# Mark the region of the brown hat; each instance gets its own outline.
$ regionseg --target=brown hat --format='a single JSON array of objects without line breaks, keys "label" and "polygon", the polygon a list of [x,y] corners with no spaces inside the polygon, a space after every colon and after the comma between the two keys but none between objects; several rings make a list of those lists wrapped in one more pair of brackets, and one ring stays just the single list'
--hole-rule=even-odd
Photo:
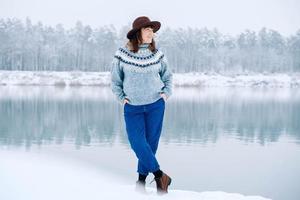
[{"label": "brown hat", "polygon": [[155,32],[159,30],[161,25],[161,23],[157,21],[150,21],[150,19],[149,18],[145,16],[142,16],[135,19],[132,25],[132,29],[127,33],[127,37],[128,39],[132,39],[137,31],[143,27],[146,27],[150,25],[153,26],[153,32]]}]

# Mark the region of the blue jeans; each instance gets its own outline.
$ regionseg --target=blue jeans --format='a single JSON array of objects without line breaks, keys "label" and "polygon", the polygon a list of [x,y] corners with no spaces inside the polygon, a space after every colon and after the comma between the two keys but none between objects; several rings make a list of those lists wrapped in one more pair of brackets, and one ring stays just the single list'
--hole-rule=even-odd
[{"label": "blue jeans", "polygon": [[160,167],[158,162],[155,156],[157,150],[162,128],[165,106],[165,99],[161,98],[154,102],[154,103],[142,105],[131,105],[127,103],[124,106],[124,115],[126,127],[127,136],[131,147],[137,156],[138,160],[137,172],[140,174],[147,175],[151,172],[157,171]]}]

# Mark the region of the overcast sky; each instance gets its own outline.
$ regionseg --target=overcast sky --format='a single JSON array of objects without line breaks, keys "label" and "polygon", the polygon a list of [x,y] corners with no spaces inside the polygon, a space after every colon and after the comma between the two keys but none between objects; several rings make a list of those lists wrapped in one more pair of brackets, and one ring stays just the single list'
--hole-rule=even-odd
[{"label": "overcast sky", "polygon": [[132,22],[137,17],[141,15],[146,15],[152,20],[159,20],[162,24],[162,28],[169,27],[173,28],[182,27],[206,27],[210,29],[217,27],[222,33],[234,35],[243,32],[246,28],[257,31],[263,27],[277,30],[284,35],[288,35],[293,34],[300,29],[300,0],[200,0],[121,0],[24,0],[0,0],[0,18],[15,17],[24,20],[28,16],[34,24],[39,21],[46,25],[54,25],[61,23],[67,28],[73,27],[78,19],[85,24],[89,24],[93,29],[103,25],[112,24],[117,28]]}]

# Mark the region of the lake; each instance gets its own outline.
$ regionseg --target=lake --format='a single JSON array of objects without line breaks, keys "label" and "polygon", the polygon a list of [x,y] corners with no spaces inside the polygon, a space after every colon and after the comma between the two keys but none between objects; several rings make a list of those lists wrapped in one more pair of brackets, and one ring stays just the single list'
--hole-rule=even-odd
[{"label": "lake", "polygon": [[[291,88],[257,88],[221,87],[178,87],[174,89],[172,97],[166,102],[166,106],[163,129],[157,155],[161,168],[173,177],[171,189],[191,190],[200,192],[207,191],[222,191],[247,195],[258,195],[276,200],[300,200],[300,90]],[[50,154],[60,158],[73,159],[113,173],[133,184],[137,178],[136,169],[136,158],[128,143],[123,115],[123,106],[116,101],[109,87],[84,87],[0,86],[0,151],[20,151],[30,153]],[[154,177],[150,175],[147,179],[148,183]],[[149,186],[155,187],[155,182]]]}]

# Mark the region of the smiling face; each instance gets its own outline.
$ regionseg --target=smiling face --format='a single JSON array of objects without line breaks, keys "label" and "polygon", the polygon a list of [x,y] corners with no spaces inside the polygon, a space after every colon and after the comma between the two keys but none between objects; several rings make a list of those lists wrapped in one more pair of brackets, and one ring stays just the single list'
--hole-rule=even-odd
[{"label": "smiling face", "polygon": [[141,42],[144,43],[151,43],[154,36],[153,28],[150,26],[146,27],[141,28],[141,36],[143,41]]}]

